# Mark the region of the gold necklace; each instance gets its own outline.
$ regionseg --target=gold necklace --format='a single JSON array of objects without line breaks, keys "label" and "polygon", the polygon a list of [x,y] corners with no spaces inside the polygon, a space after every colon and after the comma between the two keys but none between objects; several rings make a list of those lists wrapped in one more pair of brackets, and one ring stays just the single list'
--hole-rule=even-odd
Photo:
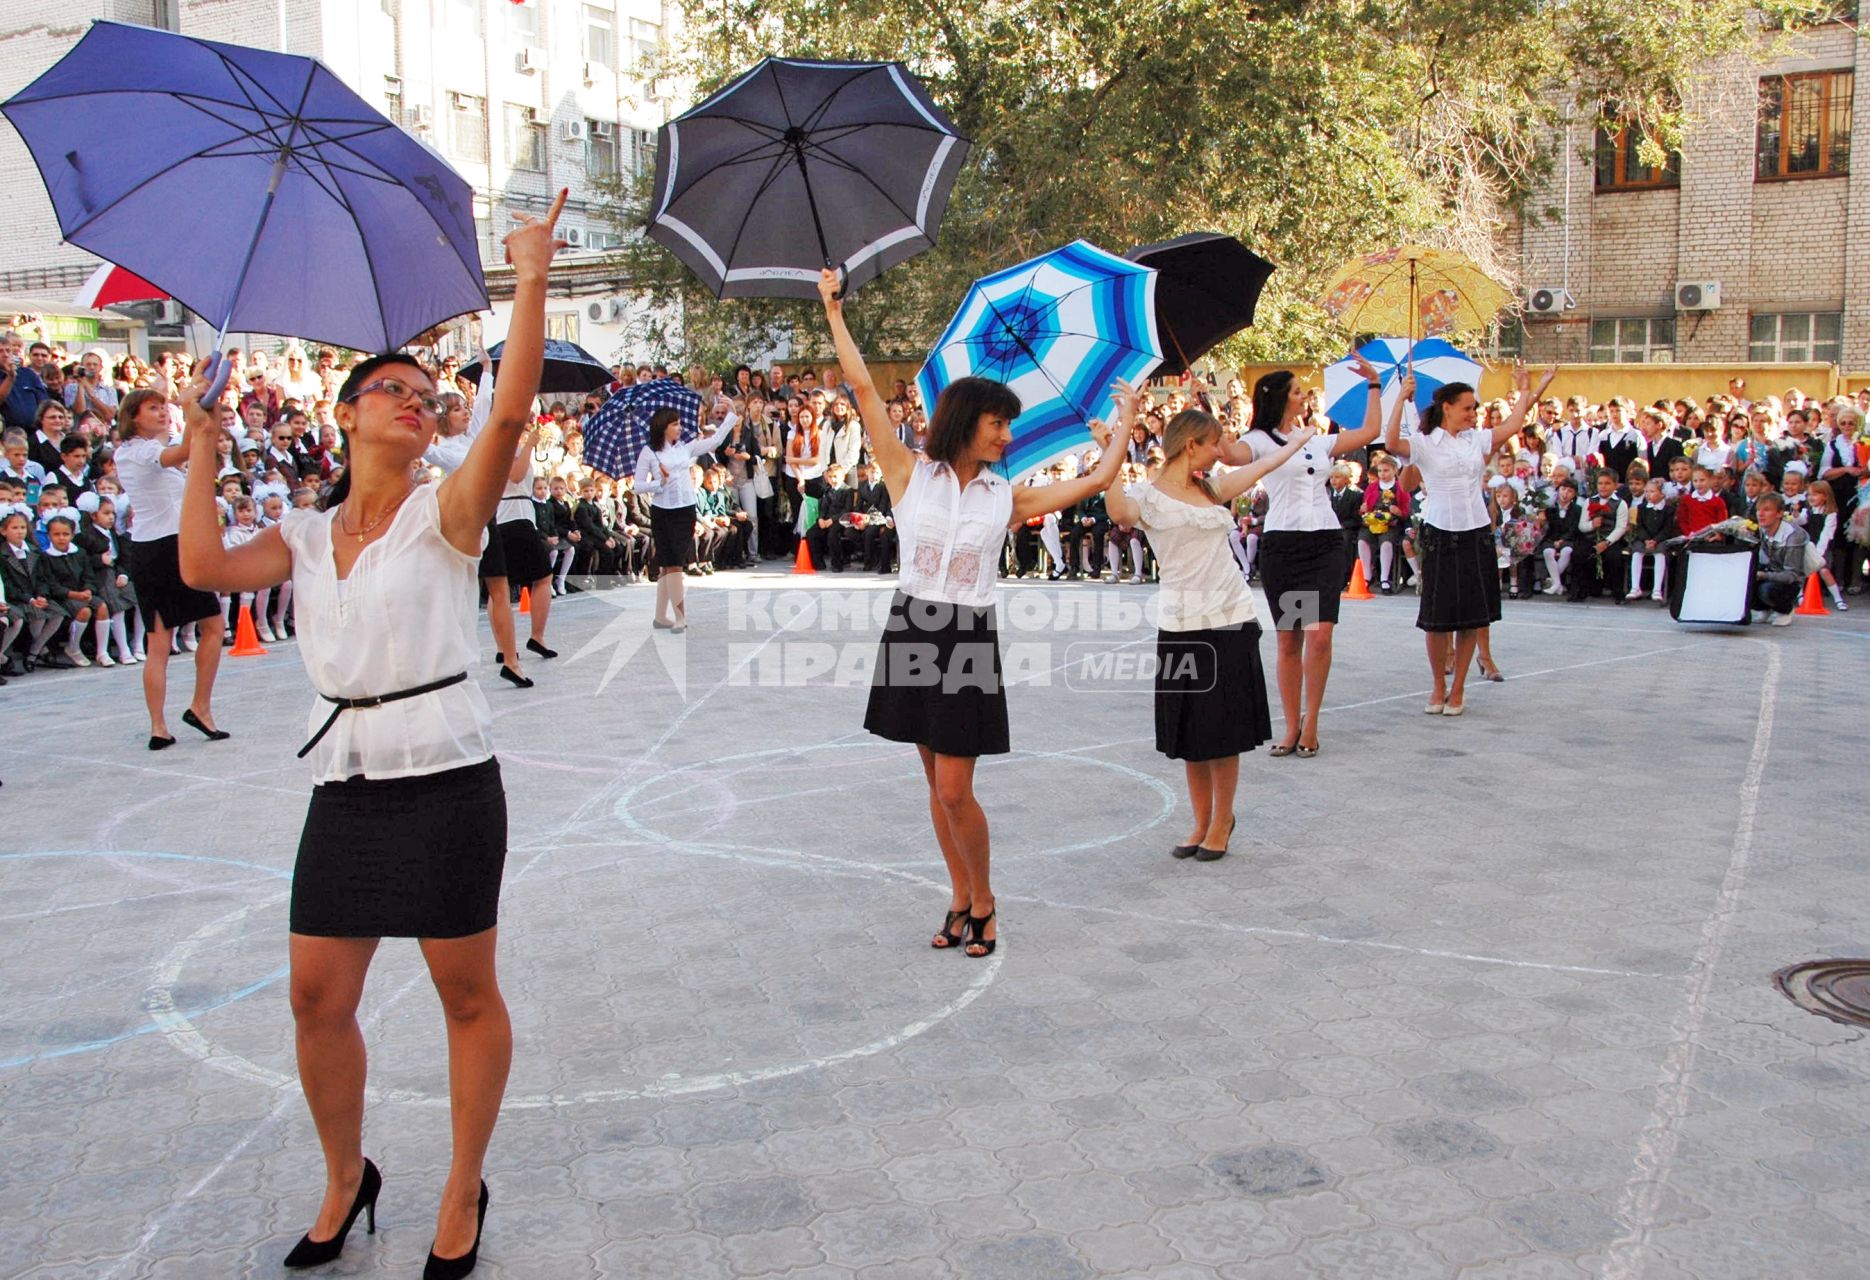
[{"label": "gold necklace", "polygon": [[[354,538],[361,542],[399,508],[413,490],[413,486],[381,513],[372,521],[359,530],[349,531]],[[347,501],[344,505],[347,509],[350,505]]]}]

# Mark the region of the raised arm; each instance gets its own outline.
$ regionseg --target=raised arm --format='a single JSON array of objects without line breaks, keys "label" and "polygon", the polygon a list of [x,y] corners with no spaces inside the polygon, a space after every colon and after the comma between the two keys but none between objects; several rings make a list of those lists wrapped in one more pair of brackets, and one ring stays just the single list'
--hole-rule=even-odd
[{"label": "raised arm", "polygon": [[821,273],[819,289],[843,374],[855,397],[868,444],[893,503],[899,501],[906,490],[914,469],[915,455],[897,436],[889,420],[887,410],[842,315],[843,304],[837,272],[828,268]]},{"label": "raised arm", "polygon": [[1400,429],[1404,405],[1413,403],[1416,386],[1413,372],[1405,372],[1400,380],[1399,387],[1401,393],[1392,408],[1385,427],[1383,443],[1386,451],[1394,457],[1404,460],[1410,456],[1409,445],[1401,438]]},{"label": "raised arm", "polygon": [[1316,428],[1308,424],[1296,430],[1286,444],[1275,452],[1257,461],[1251,461],[1215,478],[1211,483],[1215,493],[1222,503],[1229,504],[1290,458],[1318,435]]},{"label": "raised arm", "polygon": [[740,419],[737,413],[730,409],[727,415],[712,434],[693,441],[687,447],[691,457],[713,452],[718,449],[739,423]]},{"label": "raised arm", "polygon": [[1364,447],[1375,441],[1381,433],[1381,376],[1374,366],[1358,352],[1351,352],[1350,360],[1365,379],[1368,391],[1364,424],[1356,430],[1338,433],[1333,439],[1330,452],[1334,458]]},{"label": "raised arm", "polygon": [[1120,472],[1123,461],[1123,450],[1117,445],[1115,435],[1108,426],[1094,422],[1091,429],[1101,451],[1099,466],[1089,474],[1036,486],[1022,486],[1015,489],[1013,524],[1017,525],[1028,519],[1061,510],[1111,488]]},{"label": "raised arm", "polygon": [[515,213],[519,226],[505,238],[507,260],[516,267],[514,303],[487,427],[480,432],[462,465],[443,481],[438,491],[442,533],[455,548],[471,554],[479,551],[484,529],[497,508],[524,434],[529,427],[542,369],[544,341],[544,308],[548,271],[552,256],[566,243],[556,238],[556,224],[569,193],[562,188],[543,221]]},{"label": "raised arm", "polygon": [[277,526],[269,527],[238,547],[224,547],[215,496],[216,438],[220,431],[214,415],[199,403],[208,388],[207,360],[198,364],[192,383],[184,393],[185,435],[181,448],[191,453],[179,525],[178,564],[184,581],[197,590],[224,593],[257,591],[283,582],[292,572],[292,557]]},{"label": "raised arm", "polygon": [[1516,362],[1514,373],[1515,398],[1509,413],[1501,424],[1491,432],[1490,451],[1497,450],[1510,438],[1519,432],[1531,407],[1540,399],[1556,377],[1558,371],[1556,366],[1548,367],[1536,391],[1531,385],[1530,371],[1521,362]]}]

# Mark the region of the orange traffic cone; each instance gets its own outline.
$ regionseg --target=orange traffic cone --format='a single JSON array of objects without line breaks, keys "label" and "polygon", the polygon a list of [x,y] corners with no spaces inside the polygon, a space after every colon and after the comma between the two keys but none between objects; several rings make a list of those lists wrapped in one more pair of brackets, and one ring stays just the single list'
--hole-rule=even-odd
[{"label": "orange traffic cone", "polygon": [[1354,569],[1349,588],[1343,592],[1341,598],[1351,600],[1369,600],[1375,598],[1369,589],[1360,559],[1354,562]]},{"label": "orange traffic cone", "polygon": [[235,643],[227,655],[232,657],[265,656],[268,652],[259,641],[251,612],[242,608],[238,613]]},{"label": "orange traffic cone", "polygon": [[519,596],[518,614],[523,615],[529,615],[531,611],[529,586],[522,586]]},{"label": "orange traffic cone", "polygon": [[1801,602],[1794,612],[1798,616],[1828,616],[1829,612],[1823,601],[1822,589],[1819,574],[1813,573],[1808,578]]},{"label": "orange traffic cone", "polygon": [[816,572],[813,565],[807,541],[801,537],[798,543],[793,574],[812,574]]}]

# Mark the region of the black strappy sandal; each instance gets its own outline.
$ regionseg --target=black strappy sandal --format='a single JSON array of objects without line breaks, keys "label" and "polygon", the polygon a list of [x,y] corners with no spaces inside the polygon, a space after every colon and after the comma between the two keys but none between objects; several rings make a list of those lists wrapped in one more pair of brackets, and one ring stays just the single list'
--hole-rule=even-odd
[{"label": "black strappy sandal", "polygon": [[[970,914],[967,918],[967,929],[968,937],[965,953],[971,958],[983,958],[992,954],[997,945],[997,939],[990,940],[983,938],[986,925],[994,920],[998,911],[992,911],[985,917],[974,917]],[[974,948],[980,948],[977,954]]]},{"label": "black strappy sandal", "polygon": [[968,917],[967,910],[953,911],[946,912],[944,923],[936,938],[931,940],[930,946],[934,949],[955,949],[963,945],[965,935],[965,924],[958,930],[953,930],[957,921],[965,921]]}]

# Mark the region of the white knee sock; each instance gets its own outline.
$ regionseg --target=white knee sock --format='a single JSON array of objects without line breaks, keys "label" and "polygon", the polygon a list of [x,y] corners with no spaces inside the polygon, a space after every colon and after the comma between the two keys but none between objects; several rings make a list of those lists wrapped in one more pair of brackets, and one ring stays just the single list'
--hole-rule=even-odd
[{"label": "white knee sock", "polygon": [[1364,574],[1364,578],[1367,584],[1373,578],[1375,571],[1370,543],[1360,539],[1357,545],[1358,558]]},{"label": "white knee sock", "polygon": [[1047,516],[1040,530],[1040,540],[1050,557],[1055,570],[1062,571],[1066,564],[1056,520],[1054,516]]},{"label": "white knee sock", "polygon": [[[126,633],[125,619],[121,613],[112,615],[108,621],[108,627],[110,634],[115,640],[120,659],[127,660],[133,656]],[[99,651],[103,653],[103,644],[100,638]]]},{"label": "white knee sock", "polygon": [[93,623],[94,641],[96,653],[100,660],[108,656],[108,643],[110,630],[113,624],[118,621],[114,618],[96,618]]},{"label": "white knee sock", "polygon": [[66,650],[69,655],[75,657],[79,656],[81,652],[81,641],[85,622],[74,620],[69,624],[66,646]]},{"label": "white knee sock", "polygon": [[138,652],[146,649],[146,624],[140,608],[133,612],[134,625],[132,629],[133,645]]},{"label": "white knee sock", "polygon": [[1143,576],[1143,544],[1140,535],[1132,535],[1130,542],[1131,552],[1132,576],[1139,577]]},{"label": "white knee sock", "polygon": [[1106,544],[1106,559],[1110,572],[1115,576],[1121,576],[1121,562],[1120,543],[1113,539]]},{"label": "white knee sock", "polygon": [[1381,581],[1386,584],[1391,582],[1393,573],[1395,552],[1395,544],[1385,541],[1380,544],[1379,553],[1381,576]]},{"label": "white knee sock", "polygon": [[1258,560],[1261,536],[1258,532],[1246,534],[1245,543],[1247,558],[1247,570],[1250,577]]},{"label": "white knee sock", "polygon": [[1251,575],[1251,561],[1244,545],[1242,537],[1237,528],[1229,534],[1230,549],[1245,578]]}]

